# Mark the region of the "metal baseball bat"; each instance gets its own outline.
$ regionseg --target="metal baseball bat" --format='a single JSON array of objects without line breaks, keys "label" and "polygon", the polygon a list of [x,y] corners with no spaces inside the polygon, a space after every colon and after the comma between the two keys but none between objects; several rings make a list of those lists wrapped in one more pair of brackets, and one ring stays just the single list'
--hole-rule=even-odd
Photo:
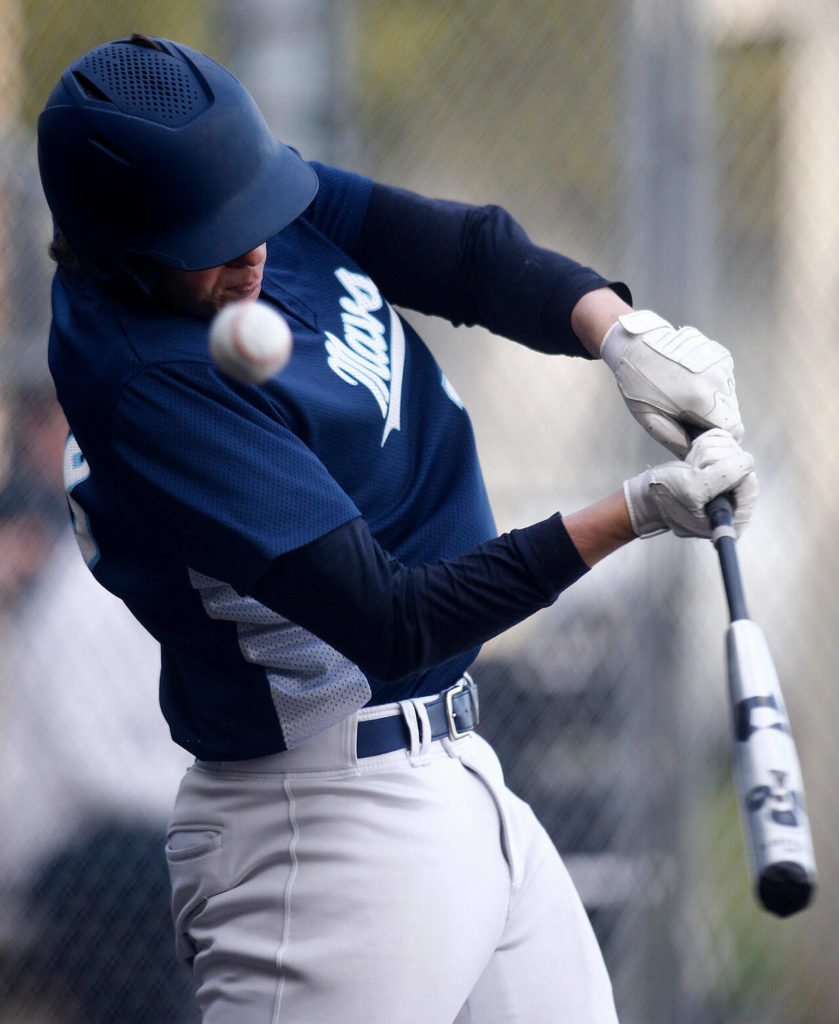
[{"label": "metal baseball bat", "polygon": [[710,501],[707,510],[713,530],[712,539],[717,552],[731,621],[726,636],[728,684],[733,724],[734,782],[750,872],[757,897],[765,909],[783,918],[802,910],[810,903],[816,887],[817,875],[801,772],[778,677],[764,632],[748,615],[735,540],[732,504],[725,494]]}]

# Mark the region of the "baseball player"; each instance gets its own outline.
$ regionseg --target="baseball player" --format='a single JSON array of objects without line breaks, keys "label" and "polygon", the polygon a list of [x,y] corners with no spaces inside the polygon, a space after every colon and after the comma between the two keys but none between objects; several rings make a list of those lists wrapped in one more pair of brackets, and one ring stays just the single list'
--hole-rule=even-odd
[{"label": "baseball player", "polygon": [[[709,536],[704,504],[716,493],[733,491],[740,528],[748,522],[757,493],[752,458],[739,447],[741,428],[729,352],[693,329],[676,330],[654,313],[631,309],[628,289],[563,256],[537,248],[507,212],[422,197],[306,160],[273,138],[250,96],[235,78],[205,55],[169,40],[134,37],[101,45],[70,64],[49,98],[38,125],[41,178],[56,226],[50,367],[71,428],[64,473],[81,549],[96,578],[121,598],[162,645],[161,705],[175,741],[195,756],[175,802],[167,846],[178,954],[192,969],[205,1024],[499,1024],[503,1022],[603,1024],[617,1020],[609,981],[585,912],[557,853],[527,806],[506,790],[497,758],[476,732],[479,697],[467,671],[482,642],[552,602],[601,558],[634,538],[669,530],[683,536]],[[591,358],[603,353],[633,414],[676,455],[590,507],[497,536],[467,414],[426,347],[392,304],[488,329],[541,351]],[[258,297],[280,310],[293,328],[294,356],[284,372],[261,387],[226,379],[207,355],[208,317],[230,301]],[[691,446],[686,423],[707,431]]]}]

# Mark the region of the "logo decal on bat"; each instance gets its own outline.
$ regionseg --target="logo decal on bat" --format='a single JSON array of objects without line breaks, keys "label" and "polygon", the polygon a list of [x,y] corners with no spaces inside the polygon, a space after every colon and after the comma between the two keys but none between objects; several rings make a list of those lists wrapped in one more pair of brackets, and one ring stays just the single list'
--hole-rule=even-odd
[{"label": "logo decal on bat", "polygon": [[739,702],[734,709],[734,730],[737,741],[745,742],[756,732],[763,729],[776,729],[782,732],[788,733],[789,729],[784,715],[778,706],[774,696],[748,698]]},{"label": "logo decal on bat", "polygon": [[746,796],[746,806],[750,812],[759,812],[768,802],[768,810],[773,821],[779,825],[795,827],[799,824],[798,810],[803,808],[803,796],[787,787],[787,772],[779,770],[771,770],[770,774],[775,777],[775,784],[771,786],[766,785],[754,787]]}]

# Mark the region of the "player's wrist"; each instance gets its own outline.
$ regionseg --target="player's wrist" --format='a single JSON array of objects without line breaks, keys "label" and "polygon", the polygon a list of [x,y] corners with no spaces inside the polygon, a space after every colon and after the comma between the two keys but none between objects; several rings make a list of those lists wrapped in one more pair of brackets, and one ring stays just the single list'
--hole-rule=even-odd
[{"label": "player's wrist", "polygon": [[626,500],[621,490],[577,512],[564,516],[563,521],[568,534],[583,561],[590,567],[605,557],[631,541],[637,536],[633,528]]},{"label": "player's wrist", "polygon": [[620,316],[631,312],[632,307],[619,296],[612,288],[607,286],[595,289],[583,295],[576,303],[571,314],[571,327],[585,349],[593,356],[598,357],[604,337]]},{"label": "player's wrist", "polygon": [[652,487],[652,470],[648,470],[625,481],[623,485],[623,493],[627,508],[627,512],[635,536],[644,539],[665,533],[669,529],[664,522],[653,496]]}]

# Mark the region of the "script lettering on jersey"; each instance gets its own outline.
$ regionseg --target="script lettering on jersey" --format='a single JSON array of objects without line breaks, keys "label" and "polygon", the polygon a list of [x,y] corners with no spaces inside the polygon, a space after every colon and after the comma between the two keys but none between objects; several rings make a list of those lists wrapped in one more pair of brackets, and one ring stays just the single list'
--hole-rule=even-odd
[{"label": "script lettering on jersey", "polygon": [[[400,429],[401,394],[405,349],[404,331],[398,316],[384,301],[372,280],[364,275],[340,268],[334,272],[347,293],[339,300],[344,339],[326,331],[326,349],[330,368],[351,386],[364,385],[376,400],[384,420],[384,428],[381,443],[383,447],[391,431]],[[390,343],[388,347],[386,325],[373,313],[384,308],[389,317]]]}]

